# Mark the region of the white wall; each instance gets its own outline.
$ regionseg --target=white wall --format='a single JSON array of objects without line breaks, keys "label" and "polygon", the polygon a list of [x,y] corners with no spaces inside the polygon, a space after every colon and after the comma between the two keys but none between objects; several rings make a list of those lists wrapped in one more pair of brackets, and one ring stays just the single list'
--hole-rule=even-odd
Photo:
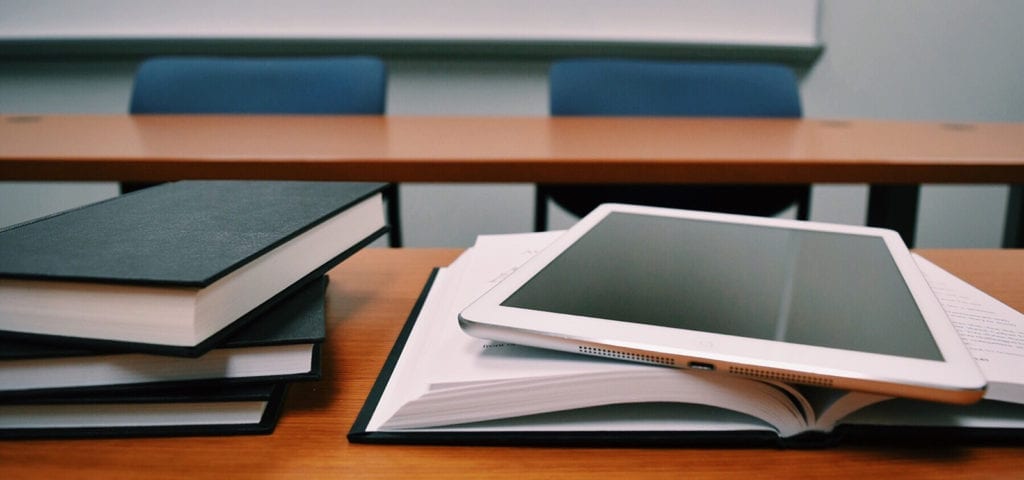
[{"label": "white wall", "polygon": [[[123,113],[127,111],[128,94],[135,66],[135,62],[80,62],[68,63],[40,61],[36,62],[0,62],[0,113]],[[20,222],[69,208],[115,196],[118,192],[117,184],[109,182],[0,182],[0,227]]]},{"label": "white wall", "polygon": [[[1024,2],[1009,0],[986,0],[966,2],[954,0],[860,1],[826,1],[821,20],[821,35],[827,51],[808,73],[800,89],[807,117],[851,117],[962,122],[983,121],[1024,121],[1024,56],[1019,52],[1024,43],[1024,29],[1019,28],[1024,15]],[[923,247],[995,247],[1001,244],[1007,187],[991,187],[926,186],[922,192],[916,245]],[[832,210],[834,204],[818,202],[815,206]]]},{"label": "white wall", "polygon": [[[1024,15],[1024,2],[1004,0],[825,1],[822,9],[821,36],[827,48],[819,61],[804,74],[801,90],[807,117],[834,118],[850,117],[950,121],[1024,121],[1024,57],[1018,53],[1024,37],[1017,24]],[[403,60],[390,62],[389,114],[546,115],[546,61],[456,61]],[[403,184],[403,220],[408,246],[466,246],[479,233],[527,231],[532,228],[532,189],[530,185]],[[126,112],[133,64],[121,62],[77,62],[60,64],[8,61],[0,63],[0,112]],[[918,234],[919,246],[972,247],[998,247],[1001,240],[1006,188],[967,186],[926,186],[923,193]],[[0,226],[115,193],[113,184],[85,185],[0,185]],[[812,219],[863,224],[867,189],[861,185],[824,185],[814,188]],[[553,226],[568,226],[572,219],[555,212]]]}]

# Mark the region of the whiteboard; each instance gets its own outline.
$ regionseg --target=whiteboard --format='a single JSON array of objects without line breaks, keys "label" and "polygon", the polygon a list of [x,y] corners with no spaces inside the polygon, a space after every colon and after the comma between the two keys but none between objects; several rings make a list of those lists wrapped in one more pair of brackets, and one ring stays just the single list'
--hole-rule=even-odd
[{"label": "whiteboard", "polygon": [[269,40],[417,41],[550,42],[603,42],[818,47],[819,0],[357,0],[0,0],[0,41],[125,40]]}]

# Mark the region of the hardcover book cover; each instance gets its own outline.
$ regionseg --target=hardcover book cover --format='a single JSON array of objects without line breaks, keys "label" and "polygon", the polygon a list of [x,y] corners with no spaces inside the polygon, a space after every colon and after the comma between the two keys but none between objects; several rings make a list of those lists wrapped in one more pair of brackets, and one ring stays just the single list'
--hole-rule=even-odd
[{"label": "hardcover book cover", "polygon": [[82,394],[76,392],[43,396],[0,400],[0,438],[69,438],[269,434],[276,428],[286,394],[287,384],[281,383],[218,385],[187,388],[170,387],[159,389],[118,390],[110,392],[99,391]]},{"label": "hardcover book cover", "polygon": [[84,347],[188,356],[199,356],[222,341],[235,329],[305,283],[316,278],[387,231],[381,194],[384,183],[255,181],[183,181],[161,185],[19,225],[0,231],[0,335],[27,338],[36,337]]},{"label": "hardcover book cover", "polygon": [[84,390],[172,383],[280,381],[310,380],[320,377],[320,345],[325,337],[325,294],[328,278],[324,276],[308,283],[293,294],[277,303],[264,314],[242,328],[216,348],[199,357],[193,358],[134,353],[107,352],[43,343],[0,338],[0,397],[38,395],[71,389]]}]

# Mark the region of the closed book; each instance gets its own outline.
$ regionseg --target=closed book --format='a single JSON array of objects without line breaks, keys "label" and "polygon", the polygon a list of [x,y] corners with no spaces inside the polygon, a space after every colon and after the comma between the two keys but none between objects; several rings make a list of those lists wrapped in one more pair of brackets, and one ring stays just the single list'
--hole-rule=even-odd
[{"label": "closed book", "polygon": [[228,338],[223,344],[199,357],[192,358],[136,353],[101,352],[12,339],[0,339],[0,397],[39,395],[73,389],[83,392],[88,390],[160,384],[289,381],[317,379],[320,374],[320,346],[325,336],[325,291],[328,277],[319,277],[279,302]]},{"label": "closed book", "polygon": [[323,275],[330,268],[387,231],[381,191],[385,184],[333,182],[240,181],[182,181],[158,186],[8,228],[0,232],[0,335],[47,338],[51,342],[174,355],[198,356],[221,342],[229,333],[302,284]]},{"label": "closed book", "polygon": [[183,388],[172,387],[90,392],[85,394],[77,392],[34,397],[19,397],[0,400],[0,438],[39,438],[216,435],[269,434],[274,430],[280,415],[287,387],[285,383],[212,385]]}]

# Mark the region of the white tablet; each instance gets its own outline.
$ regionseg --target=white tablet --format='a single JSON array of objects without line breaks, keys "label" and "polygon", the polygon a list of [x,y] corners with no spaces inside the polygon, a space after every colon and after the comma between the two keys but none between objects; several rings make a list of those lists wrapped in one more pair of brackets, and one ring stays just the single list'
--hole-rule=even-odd
[{"label": "white tablet", "polygon": [[980,399],[986,386],[982,376],[897,233],[885,229],[609,204],[601,206],[459,314],[460,326],[473,336],[505,342],[676,367],[719,371],[787,382],[955,403],[970,403]]}]

